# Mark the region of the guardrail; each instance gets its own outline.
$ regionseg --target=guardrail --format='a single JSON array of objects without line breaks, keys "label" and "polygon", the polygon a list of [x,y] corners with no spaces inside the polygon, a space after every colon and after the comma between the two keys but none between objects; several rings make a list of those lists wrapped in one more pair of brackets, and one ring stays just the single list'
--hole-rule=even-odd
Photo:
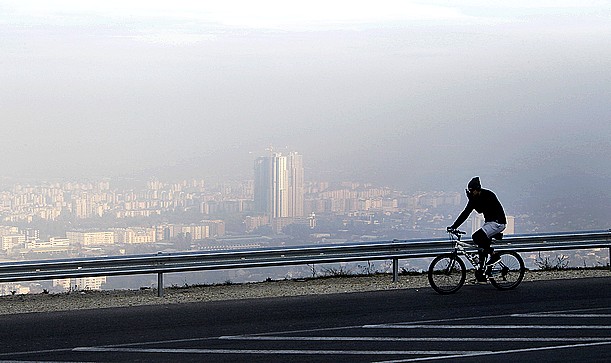
[{"label": "guardrail", "polygon": [[[432,257],[450,250],[452,246],[450,240],[415,239],[413,240],[399,240],[319,246],[315,245],[285,248],[265,248],[211,252],[189,252],[65,259],[12,262],[0,264],[0,282],[26,281],[81,277],[128,275],[157,273],[158,277],[158,296],[163,296],[163,274],[179,272],[308,264],[391,259],[393,263],[393,282],[398,280],[398,259]],[[600,248],[608,248],[611,257],[611,230],[597,231],[508,236],[494,245],[496,250],[513,250],[518,252]]]}]

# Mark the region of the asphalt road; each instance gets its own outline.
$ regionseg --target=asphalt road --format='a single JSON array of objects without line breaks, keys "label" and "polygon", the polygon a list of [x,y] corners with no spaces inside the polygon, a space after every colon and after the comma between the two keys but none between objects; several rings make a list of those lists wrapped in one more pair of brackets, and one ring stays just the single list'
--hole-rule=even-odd
[{"label": "asphalt road", "polygon": [[464,286],[456,295],[439,296],[429,288],[359,293],[166,305],[0,316],[0,361],[125,362],[396,362],[431,361],[472,362],[496,361],[579,362],[611,362],[611,279],[607,278],[526,282],[513,291],[497,291],[489,285]]}]

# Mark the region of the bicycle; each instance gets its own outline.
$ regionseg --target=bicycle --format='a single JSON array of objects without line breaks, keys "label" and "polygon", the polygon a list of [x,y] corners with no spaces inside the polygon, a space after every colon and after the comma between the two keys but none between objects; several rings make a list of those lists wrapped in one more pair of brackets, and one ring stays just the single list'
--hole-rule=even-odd
[{"label": "bicycle", "polygon": [[[467,269],[462,256],[473,266],[475,276],[473,282],[484,282],[488,281],[499,290],[509,290],[518,286],[524,278],[525,270],[524,262],[520,255],[514,251],[503,251],[497,252],[500,259],[491,266],[486,266],[485,271],[480,271],[479,254],[480,249],[474,244],[461,241],[461,236],[467,232],[456,230],[449,230],[448,234],[453,247],[453,251],[439,255],[433,259],[428,270],[428,279],[431,286],[436,292],[443,295],[457,292],[465,284]],[[486,278],[478,281],[478,273]],[[499,236],[493,236],[493,241],[503,237]],[[489,261],[489,255],[484,262]]]}]

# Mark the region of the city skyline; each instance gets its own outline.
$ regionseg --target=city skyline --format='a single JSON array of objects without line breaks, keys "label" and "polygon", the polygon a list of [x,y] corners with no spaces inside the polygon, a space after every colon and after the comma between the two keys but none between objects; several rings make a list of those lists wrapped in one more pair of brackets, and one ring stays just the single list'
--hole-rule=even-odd
[{"label": "city skyline", "polygon": [[[525,212],[531,214],[554,214],[564,216],[569,219],[582,220],[581,224],[592,225],[594,229],[605,228],[611,213],[608,207],[610,198],[605,178],[591,178],[581,175],[575,175],[568,178],[547,178],[546,183],[540,182],[536,184],[519,186],[522,194],[515,194],[496,185],[486,179],[482,179],[483,186],[495,190],[506,209],[512,213]],[[225,180],[214,177],[210,179],[192,176],[184,179],[180,175],[166,179],[153,175],[143,178],[112,178],[90,179],[86,178],[50,180],[46,178],[38,180],[33,179],[25,182],[3,180],[1,191],[8,192],[16,191],[21,193],[38,188],[45,190],[67,189],[86,193],[87,189],[120,190],[131,193],[142,188],[150,189],[169,188],[171,192],[185,186],[199,190],[211,186],[215,188],[234,188],[243,182],[254,183],[254,171],[252,165],[247,169],[252,174],[242,179],[232,178]],[[327,187],[342,189],[344,185],[369,185],[374,188],[382,188],[408,194],[429,193],[433,192],[460,193],[466,185],[459,184],[446,189],[424,189],[416,188],[402,189],[369,180],[348,180],[338,181],[319,179],[320,173],[309,173],[306,180],[309,185],[321,183]],[[71,213],[88,217],[94,215],[102,215],[108,207],[97,205],[98,210],[92,210],[91,204],[84,200],[74,200]],[[42,208],[39,212],[43,219],[55,219],[61,214],[61,208]],[[146,216],[150,211],[128,211],[121,212],[125,217]],[[204,207],[208,213],[217,213],[219,206],[207,203]],[[254,184],[237,187],[245,190],[252,200]],[[243,206],[230,206],[231,202],[225,202],[222,210],[234,210],[243,208]],[[558,194],[558,190],[570,190],[569,193]],[[311,211],[316,209],[309,204],[305,203]],[[261,220],[254,223],[259,226]],[[587,223],[588,218],[591,222]]]}]

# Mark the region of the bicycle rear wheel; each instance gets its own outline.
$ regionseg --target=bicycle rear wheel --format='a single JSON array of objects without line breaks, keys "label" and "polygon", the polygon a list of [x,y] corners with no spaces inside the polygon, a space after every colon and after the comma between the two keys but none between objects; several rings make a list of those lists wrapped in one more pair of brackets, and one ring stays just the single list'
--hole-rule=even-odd
[{"label": "bicycle rear wheel", "polygon": [[455,254],[448,253],[437,256],[431,263],[428,270],[428,279],[431,286],[434,290],[440,294],[449,294],[454,293],[460,289],[464,283],[466,278],[466,271],[465,264],[459,256]]},{"label": "bicycle rear wheel", "polygon": [[509,290],[518,286],[523,279],[525,272],[525,268],[523,260],[519,254],[513,251],[499,252],[500,262],[491,267],[487,272],[490,279],[490,283],[496,288],[500,290]]}]

